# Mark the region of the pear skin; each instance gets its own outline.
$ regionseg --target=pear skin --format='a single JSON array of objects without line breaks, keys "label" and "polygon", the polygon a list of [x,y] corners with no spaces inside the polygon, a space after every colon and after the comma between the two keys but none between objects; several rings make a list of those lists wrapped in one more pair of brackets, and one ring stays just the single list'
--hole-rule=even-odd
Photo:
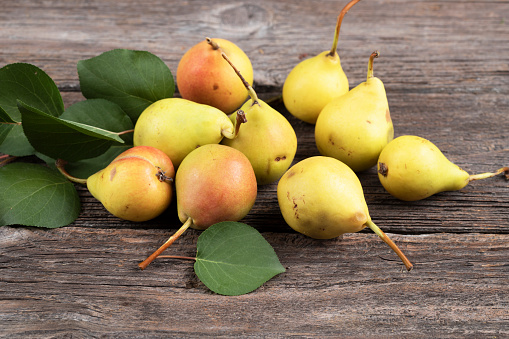
[{"label": "pear skin", "polygon": [[333,100],[324,107],[317,120],[315,127],[315,141],[320,154],[338,159],[346,164],[356,172],[366,170],[376,165],[380,152],[394,137],[394,130],[385,89],[382,81],[372,75],[372,66],[373,58],[379,54],[375,52],[371,55],[368,67],[368,79],[354,88],[344,95]]},{"label": "pear skin", "polygon": [[409,271],[414,267],[392,240],[379,228],[371,220],[361,184],[356,174],[345,164],[334,158],[322,156],[313,156],[305,159],[292,166],[280,179],[277,188],[277,196],[280,209],[284,219],[291,228],[298,232],[315,239],[328,239],[337,237],[345,233],[355,233],[367,227],[371,229],[386,243],[394,250]]},{"label": "pear skin", "polygon": [[366,227],[366,223],[370,218],[360,181],[348,166],[333,158],[321,156],[314,156],[303,160],[291,167],[279,180],[277,191],[278,202],[283,216],[288,225],[298,232],[316,239],[329,239],[337,237],[345,233],[355,233]]},{"label": "pear skin", "polygon": [[87,187],[92,195],[103,204],[110,213],[122,219],[139,222],[153,219],[167,209],[172,200],[173,192],[172,181],[175,174],[173,164],[166,154],[156,148],[141,146],[131,148],[118,156],[105,168],[86,179]]},{"label": "pear skin", "polygon": [[207,39],[195,45],[185,53],[178,64],[176,76],[177,85],[182,98],[190,100],[198,103],[205,104],[215,107],[228,114],[234,111],[238,108],[246,101],[247,97],[244,87],[235,74],[231,70],[228,64],[222,59],[220,48],[234,62],[244,75],[247,81],[252,85],[253,81],[253,69],[250,60],[243,50],[232,42],[224,39],[211,39]]},{"label": "pear skin", "polygon": [[381,153],[378,162],[378,177],[385,189],[396,198],[406,201],[415,201],[423,199],[440,192],[458,190],[466,186],[469,182],[470,175],[455,164],[448,160],[438,147],[428,140],[417,136],[405,135],[395,139],[387,145]]},{"label": "pear skin", "polygon": [[256,178],[252,166],[244,154],[233,148],[223,145],[212,144],[199,147],[190,153],[181,164],[177,171],[175,182],[176,186],[177,206],[179,218],[183,223],[192,218],[191,228],[202,230],[220,221],[238,221],[246,216],[254,204],[257,194],[257,187]]},{"label": "pear skin", "polygon": [[219,143],[225,137],[230,138],[235,135],[235,127],[230,119],[220,110],[211,106],[197,103],[181,98],[168,98],[157,101],[145,109],[140,116],[135,126],[133,142],[135,146],[143,145],[158,148],[168,155],[177,169],[187,154],[201,145]]},{"label": "pear skin", "polygon": [[[241,108],[248,122],[242,125],[237,136],[232,139],[223,139],[222,144],[232,147],[244,153],[251,163],[255,173],[257,181],[259,185],[265,185],[273,182],[279,179],[290,166],[296,153],[297,147],[297,138],[294,129],[285,117],[262,100],[258,99],[246,102]],[[235,118],[233,114],[231,118],[233,122]]]},{"label": "pear skin", "polygon": [[289,73],[283,85],[282,96],[285,107],[292,115],[301,120],[314,125],[323,107],[333,99],[347,93],[349,89],[348,79],[341,66],[340,58],[338,54],[330,55],[330,51],[325,51],[313,57],[305,60],[296,65]]}]

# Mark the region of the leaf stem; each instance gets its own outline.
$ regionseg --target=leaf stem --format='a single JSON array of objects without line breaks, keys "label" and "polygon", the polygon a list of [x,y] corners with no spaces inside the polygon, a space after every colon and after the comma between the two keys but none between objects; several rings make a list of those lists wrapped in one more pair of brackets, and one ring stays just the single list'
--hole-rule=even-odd
[{"label": "leaf stem", "polygon": [[407,270],[408,271],[412,270],[413,266],[403,253],[391,239],[375,224],[370,220],[366,222],[366,225],[376,233],[384,242],[390,246],[393,251],[397,254],[404,264]]},{"label": "leaf stem", "polygon": [[195,257],[182,256],[172,255],[160,255],[156,258],[161,259],[175,259],[190,260],[195,261],[198,259]]},{"label": "leaf stem", "polygon": [[179,230],[174,234],[162,245],[153,253],[146,259],[138,265],[143,271],[154,259],[155,259],[166,249],[176,240],[191,226],[192,222],[192,218],[190,216],[186,221],[179,229]]},{"label": "leaf stem", "polygon": [[131,130],[127,130],[120,132],[118,132],[117,135],[120,135],[118,136],[130,133],[133,133],[134,131],[134,129],[129,129]]},{"label": "leaf stem", "polygon": [[505,177],[509,180],[509,167],[504,167],[499,169],[495,172],[491,173],[484,173],[472,175],[470,175],[469,179],[469,183],[470,182],[477,180],[489,178],[493,177],[499,174],[504,173]]},{"label": "leaf stem", "polygon": [[356,3],[360,1],[361,0],[352,0],[343,8],[338,17],[332,47],[328,55],[329,56],[333,57],[336,53],[339,35],[340,29],[342,22],[343,19],[346,14]]},{"label": "leaf stem", "polygon": [[77,178],[71,175],[65,170],[65,166],[67,163],[68,162],[62,159],[57,159],[56,162],[56,166],[57,168],[60,172],[63,175],[69,180],[73,182],[81,184],[86,185],[87,181],[87,179],[85,179]]},{"label": "leaf stem", "polygon": [[1,167],[13,161],[19,157],[15,156],[11,156],[7,154],[0,156],[0,167]]}]

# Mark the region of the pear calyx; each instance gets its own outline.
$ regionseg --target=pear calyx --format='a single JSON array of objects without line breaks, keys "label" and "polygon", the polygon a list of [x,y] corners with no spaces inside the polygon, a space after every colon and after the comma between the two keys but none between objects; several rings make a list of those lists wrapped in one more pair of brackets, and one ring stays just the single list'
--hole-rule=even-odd
[{"label": "pear calyx", "polygon": [[356,3],[360,1],[361,0],[351,0],[341,11],[337,19],[337,22],[332,47],[330,51],[326,56],[329,56],[334,57],[336,53],[339,35],[340,29],[342,22],[343,19],[346,14]]},{"label": "pear calyx", "polygon": [[380,173],[382,176],[387,177],[389,169],[387,165],[383,162],[379,162],[379,166],[378,173]]}]

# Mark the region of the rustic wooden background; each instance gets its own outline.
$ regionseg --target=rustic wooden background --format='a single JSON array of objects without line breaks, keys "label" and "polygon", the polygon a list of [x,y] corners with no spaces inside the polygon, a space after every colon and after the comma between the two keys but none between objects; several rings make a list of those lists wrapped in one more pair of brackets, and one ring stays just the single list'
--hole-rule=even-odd
[{"label": "rustic wooden background", "polygon": [[[159,259],[143,272],[136,266],[180,226],[173,209],[153,221],[137,224],[122,221],[108,214],[85,189],[79,188],[83,211],[74,224],[54,230],[12,226],[0,228],[0,338],[140,337],[190,337],[209,336],[240,337],[390,337],[425,338],[475,337],[500,338],[509,336],[509,183],[501,177],[474,182],[460,191],[443,193],[415,203],[400,202],[388,195],[378,181],[375,168],[359,174],[372,218],[400,247],[414,264],[414,271],[406,272],[395,254],[369,230],[328,241],[312,240],[294,232],[284,222],[277,207],[276,184],[260,187],[257,203],[244,221],[257,228],[272,245],[287,270],[250,294],[232,298],[213,294],[195,277],[191,262]],[[385,83],[396,135],[415,134],[432,140],[451,160],[471,173],[492,171],[509,164],[509,3],[505,1],[443,1],[363,0],[344,17],[338,51],[352,87],[365,80],[369,53],[378,49],[382,55],[375,62],[374,73]],[[251,58],[255,72],[255,88],[264,100],[279,94],[286,75],[298,61],[330,48],[337,15],[347,1],[280,0],[276,1],[178,1],[136,0],[42,1],[18,0],[3,3],[0,13],[0,67],[13,62],[29,62],[45,70],[61,88],[66,106],[82,99],[76,69],[77,62],[115,48],[145,49],[163,58],[175,75],[179,59],[187,49],[207,36],[226,38],[238,44]],[[313,126],[293,119],[280,103],[274,106],[291,121],[298,135],[297,161],[318,153],[313,140]],[[169,254],[194,255],[198,231],[189,230],[168,250]]]}]

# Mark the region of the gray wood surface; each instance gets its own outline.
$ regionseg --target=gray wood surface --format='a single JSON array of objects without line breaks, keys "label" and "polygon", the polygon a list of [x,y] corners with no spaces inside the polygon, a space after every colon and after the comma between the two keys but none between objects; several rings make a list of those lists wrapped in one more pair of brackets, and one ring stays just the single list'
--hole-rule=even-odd
[{"label": "gray wood surface", "polygon": [[[277,206],[276,184],[260,187],[256,204],[244,221],[258,229],[274,248],[287,270],[250,294],[229,298],[211,293],[195,276],[191,262],[160,258],[142,272],[136,265],[155,249],[179,226],[174,209],[151,221],[136,225],[113,217],[83,187],[78,187],[82,203],[81,216],[70,226],[54,229],[8,226],[0,228],[0,338],[35,338],[92,337],[139,338],[220,336],[225,337],[359,337],[452,338],[460,337],[509,338],[509,183],[501,177],[474,182],[460,191],[443,193],[412,203],[398,201],[383,190],[374,168],[359,174],[372,218],[396,242],[414,264],[414,270],[407,273],[395,254],[369,230],[326,241],[309,239],[292,231],[284,222]],[[509,165],[509,1],[374,1],[362,0],[346,15],[341,32],[338,51],[351,87],[365,80],[368,54],[377,49],[382,54],[375,62],[374,72],[385,84],[396,135],[415,134],[431,140],[453,161],[470,173],[488,172]],[[4,1],[0,15],[0,67],[13,62],[29,62],[45,70],[61,89],[66,107],[82,99],[76,69],[77,62],[115,48],[146,49],[163,59],[175,75],[180,58],[187,49],[207,36],[231,39],[249,55],[254,67],[255,88],[264,100],[278,95],[288,71],[300,60],[330,48],[337,15],[347,1],[165,1],[147,0],[35,1]],[[314,143],[313,126],[294,119],[279,102],[274,106],[291,121],[298,135],[297,161],[318,153]],[[166,253],[194,256],[199,231],[188,230]]]}]

